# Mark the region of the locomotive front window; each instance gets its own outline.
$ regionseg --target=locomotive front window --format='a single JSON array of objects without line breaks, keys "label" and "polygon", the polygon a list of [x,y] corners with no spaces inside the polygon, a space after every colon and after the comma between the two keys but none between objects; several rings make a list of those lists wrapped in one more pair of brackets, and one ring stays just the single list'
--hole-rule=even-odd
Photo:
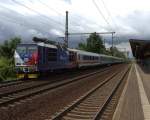
[{"label": "locomotive front window", "polygon": [[35,46],[30,46],[32,47],[28,47],[28,53],[30,53],[31,54],[36,52],[37,51],[37,47]]},{"label": "locomotive front window", "polygon": [[26,52],[26,47],[24,46],[18,46],[16,50],[17,52],[17,53],[21,54],[25,54]]}]

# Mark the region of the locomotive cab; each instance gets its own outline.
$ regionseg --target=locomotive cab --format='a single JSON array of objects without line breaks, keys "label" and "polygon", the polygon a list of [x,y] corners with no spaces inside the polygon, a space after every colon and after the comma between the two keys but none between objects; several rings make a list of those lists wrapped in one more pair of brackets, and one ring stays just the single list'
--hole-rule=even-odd
[{"label": "locomotive cab", "polygon": [[38,63],[38,52],[37,45],[35,44],[21,44],[17,46],[14,56],[15,62],[16,71],[18,79],[19,78],[25,78],[25,77],[29,78],[33,78],[37,77],[37,73],[38,71],[37,67]]}]

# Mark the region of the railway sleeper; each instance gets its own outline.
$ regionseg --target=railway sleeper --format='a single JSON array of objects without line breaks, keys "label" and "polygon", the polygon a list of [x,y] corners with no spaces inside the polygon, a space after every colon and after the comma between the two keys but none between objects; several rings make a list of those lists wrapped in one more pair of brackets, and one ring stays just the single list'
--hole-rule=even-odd
[{"label": "railway sleeper", "polygon": [[80,105],[79,107],[85,109],[97,109],[101,106],[84,106]]},{"label": "railway sleeper", "polygon": [[95,112],[99,110],[97,109],[86,109],[79,107],[78,107],[73,110],[84,112]]},{"label": "railway sleeper", "polygon": [[100,106],[98,104],[94,103],[87,104],[83,103],[81,103],[80,106],[90,107],[94,108],[92,107],[96,107],[99,108]]},{"label": "railway sleeper", "polygon": [[95,105],[96,106],[102,102],[96,102],[92,101],[94,102],[88,102],[80,103],[80,105],[88,105],[86,106]]},{"label": "railway sleeper", "polygon": [[82,115],[69,113],[65,116],[67,116],[71,118],[76,118],[79,119],[77,118],[84,119],[91,119],[95,116],[91,115]]},{"label": "railway sleeper", "polygon": [[[62,120],[85,120],[82,118],[83,119],[79,118],[74,118],[66,116],[65,117],[64,116]],[[90,119],[84,119],[87,120],[92,120]]]},{"label": "railway sleeper", "polygon": [[74,111],[69,112],[73,114],[84,115],[95,115],[95,111],[91,112],[92,111],[87,111],[85,112],[73,110]]}]

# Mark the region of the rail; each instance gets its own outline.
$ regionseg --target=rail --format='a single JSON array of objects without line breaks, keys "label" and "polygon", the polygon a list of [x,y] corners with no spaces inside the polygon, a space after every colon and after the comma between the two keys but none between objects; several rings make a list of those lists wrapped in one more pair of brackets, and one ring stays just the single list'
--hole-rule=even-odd
[{"label": "rail", "polygon": [[[101,100],[96,98],[98,97],[97,96],[99,95],[92,95],[104,85],[110,81],[115,78],[120,72],[118,74],[117,72],[112,75],[104,80],[104,81],[91,90],[86,94],[75,101],[70,105],[63,110],[59,111],[61,112],[55,113],[57,114],[50,119],[55,120],[59,120],[64,118],[65,119],[72,119],[76,118],[81,119],[90,119],[97,120],[103,111],[105,107],[110,100],[113,95],[119,86],[129,69],[126,69],[125,72],[123,70],[121,77],[117,78],[117,80],[116,84],[113,85],[115,86],[109,85],[113,88],[109,93],[109,95],[106,95],[102,103],[102,105],[100,108],[99,103],[100,102],[96,102]],[[96,108],[97,110],[89,110],[88,108],[89,106],[95,109]],[[80,113],[80,107],[83,111],[83,108],[85,108],[83,113],[84,113],[83,115],[81,111]],[[91,100],[93,100],[92,104],[91,101]],[[88,106],[87,108],[84,106]],[[100,93],[99,91],[98,93]],[[75,109],[76,107],[76,111]],[[93,112],[95,111],[95,113]]]},{"label": "rail", "polygon": [[107,68],[106,69],[97,71],[89,74],[78,76],[80,77],[71,78],[73,79],[66,80],[59,82],[53,83],[55,84],[49,83],[44,83],[41,85],[37,85],[32,87],[32,86],[27,88],[23,88],[23,89],[11,92],[9,92],[5,94],[1,94],[2,97],[0,99],[0,106],[5,106],[9,104],[11,104],[22,99],[24,99],[35,95],[40,94],[47,91],[60,87],[61,87],[68,84],[79,81],[80,80],[84,78],[90,77],[96,75],[98,73],[103,74],[111,69]]}]

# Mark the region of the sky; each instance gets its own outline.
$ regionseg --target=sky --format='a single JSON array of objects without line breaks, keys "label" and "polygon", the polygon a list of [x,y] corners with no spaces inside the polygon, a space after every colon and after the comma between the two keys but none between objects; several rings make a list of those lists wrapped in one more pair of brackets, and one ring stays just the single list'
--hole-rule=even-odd
[{"label": "sky", "polygon": [[[123,50],[125,49],[131,52],[130,46],[128,40],[132,38],[141,39],[145,39],[150,40],[150,33],[149,35],[150,29],[149,25],[150,17],[150,2],[147,0],[0,0],[0,43],[4,41],[13,37],[18,36],[22,38],[25,42],[31,42],[33,36],[42,37],[48,38],[53,40],[62,41],[62,37],[64,37],[65,27],[65,11],[69,11],[69,33],[73,33],[78,32],[78,33],[89,32],[89,33],[94,32],[110,32],[114,31],[115,32],[114,36],[114,40],[115,46]],[[69,36],[69,47],[76,47],[79,42],[84,42],[88,35],[81,35],[77,36]],[[111,35],[107,34],[101,36],[105,39],[106,47],[111,47]]]}]

